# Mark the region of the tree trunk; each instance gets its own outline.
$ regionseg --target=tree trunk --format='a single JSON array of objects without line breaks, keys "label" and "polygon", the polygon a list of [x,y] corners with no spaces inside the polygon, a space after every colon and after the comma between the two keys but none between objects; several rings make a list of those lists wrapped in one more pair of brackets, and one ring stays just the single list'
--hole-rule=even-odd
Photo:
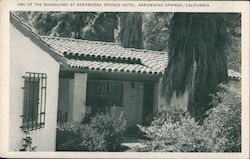
[{"label": "tree trunk", "polygon": [[222,14],[212,14],[190,13],[175,13],[171,21],[170,27],[169,46],[169,62],[164,74],[162,88],[165,95],[166,103],[170,104],[173,96],[179,97],[183,96],[185,92],[188,92],[188,103],[187,108],[192,115],[198,120],[203,119],[205,112],[210,108],[209,104],[211,100],[210,94],[215,92],[215,89],[218,84],[222,82],[228,82],[227,71],[227,60],[225,52],[226,29],[224,24],[224,20]]},{"label": "tree trunk", "polygon": [[120,38],[121,46],[123,46],[125,48],[136,48],[140,49],[143,48],[142,35],[142,14],[140,13],[130,12],[132,13],[121,13],[120,16],[121,25]]}]

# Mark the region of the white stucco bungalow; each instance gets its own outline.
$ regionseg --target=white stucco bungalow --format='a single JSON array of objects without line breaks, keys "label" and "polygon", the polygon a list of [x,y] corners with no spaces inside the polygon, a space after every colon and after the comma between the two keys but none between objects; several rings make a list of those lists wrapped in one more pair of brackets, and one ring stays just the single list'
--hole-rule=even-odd
[{"label": "white stucco bungalow", "polygon": [[[19,18],[10,13],[10,119],[10,128],[9,147],[10,151],[19,150],[21,146],[22,139],[24,135],[23,130],[31,130],[31,135],[33,140],[33,144],[37,146],[37,151],[54,151],[56,139],[56,125],[58,121],[80,121],[84,114],[102,111],[108,106],[116,106],[117,111],[124,110],[128,125],[133,126],[144,121],[152,112],[156,111],[159,104],[159,80],[162,75],[167,64],[168,58],[166,53],[154,51],[122,48],[119,44],[113,43],[72,39],[68,38],[40,36],[33,32],[31,28],[21,22]],[[237,80],[239,75],[234,75]]]},{"label": "white stucco bungalow", "polygon": [[21,140],[23,136],[23,130],[30,130],[34,145],[36,145],[38,150],[49,151],[53,151],[55,147],[56,125],[57,121],[80,121],[83,116],[87,113],[92,113],[102,111],[108,106],[116,106],[117,111],[124,110],[128,125],[130,127],[142,122],[147,116],[157,109],[158,101],[158,96],[159,78],[162,74],[167,64],[167,57],[165,52],[133,49],[125,49],[115,43],[79,40],[69,38],[51,37],[40,36],[35,33],[16,16],[11,13],[10,18],[10,93],[10,150],[18,150],[21,146]]}]

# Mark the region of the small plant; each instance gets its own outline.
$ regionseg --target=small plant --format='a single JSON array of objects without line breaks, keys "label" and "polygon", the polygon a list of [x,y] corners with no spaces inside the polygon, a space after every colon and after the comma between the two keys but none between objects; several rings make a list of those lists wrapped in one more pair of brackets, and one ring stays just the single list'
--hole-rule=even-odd
[{"label": "small plant", "polygon": [[25,129],[24,134],[25,132],[25,136],[22,140],[23,144],[22,143],[22,148],[18,151],[35,151],[37,147],[36,146],[32,146],[32,140],[31,136],[30,131],[26,131]]}]

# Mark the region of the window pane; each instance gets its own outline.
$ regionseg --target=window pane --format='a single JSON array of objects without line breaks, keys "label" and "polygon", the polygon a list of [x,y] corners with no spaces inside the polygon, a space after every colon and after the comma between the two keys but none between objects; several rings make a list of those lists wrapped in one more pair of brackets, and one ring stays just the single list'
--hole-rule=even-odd
[{"label": "window pane", "polygon": [[24,116],[23,120],[24,122],[33,121],[37,120],[38,109],[39,99],[39,81],[29,81],[27,78],[25,81],[24,99],[24,113],[23,111]]},{"label": "window pane", "polygon": [[33,120],[32,121],[38,120],[37,119],[37,115],[39,100],[39,81],[32,81],[31,84],[30,90],[31,94],[30,99],[31,102],[29,110],[30,114],[29,112],[29,118]]}]

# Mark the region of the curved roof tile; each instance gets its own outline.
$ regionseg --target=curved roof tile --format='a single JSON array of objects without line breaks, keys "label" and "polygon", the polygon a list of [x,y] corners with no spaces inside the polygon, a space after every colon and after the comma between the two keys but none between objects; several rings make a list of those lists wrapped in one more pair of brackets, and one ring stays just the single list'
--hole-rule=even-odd
[{"label": "curved roof tile", "polygon": [[164,70],[167,65],[168,60],[167,53],[163,52],[147,50],[143,50],[131,48],[123,48],[117,43],[94,41],[82,40],[69,38],[53,37],[45,36],[41,36],[42,40],[59,52],[62,53],[67,60],[70,67],[79,68],[86,68],[94,70],[101,70],[117,72],[138,73],[157,73],[164,72]]}]

